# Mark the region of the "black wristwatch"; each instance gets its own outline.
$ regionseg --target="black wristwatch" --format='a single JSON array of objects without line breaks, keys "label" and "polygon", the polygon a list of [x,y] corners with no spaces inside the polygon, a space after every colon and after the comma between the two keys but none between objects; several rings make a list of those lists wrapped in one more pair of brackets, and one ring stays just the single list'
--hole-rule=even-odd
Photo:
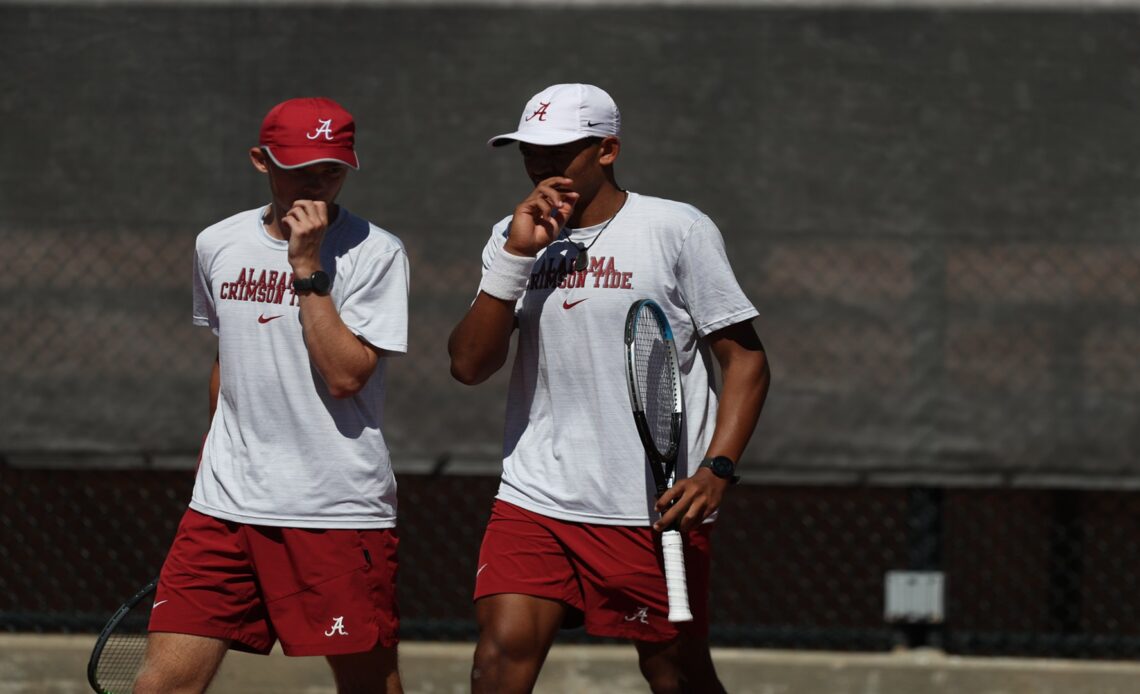
[{"label": "black wristwatch", "polygon": [[740,477],[734,474],[736,465],[732,459],[726,456],[716,456],[711,458],[705,458],[700,464],[699,468],[707,468],[711,470],[714,475],[722,479],[729,480],[730,484],[736,484],[740,481]]},{"label": "black wristwatch", "polygon": [[294,292],[302,292],[311,291],[319,295],[327,295],[331,287],[331,280],[329,275],[325,271],[317,270],[308,278],[294,278],[292,285]]}]

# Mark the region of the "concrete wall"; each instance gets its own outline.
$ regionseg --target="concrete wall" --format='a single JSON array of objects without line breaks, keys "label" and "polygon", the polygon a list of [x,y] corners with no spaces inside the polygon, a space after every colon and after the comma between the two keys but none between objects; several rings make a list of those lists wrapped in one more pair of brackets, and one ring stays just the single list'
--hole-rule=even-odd
[{"label": "concrete wall", "polygon": [[342,201],[405,239],[413,264],[412,353],[391,368],[388,429],[398,465],[449,459],[462,469],[495,460],[505,379],[471,390],[449,381],[444,341],[478,285],[478,253],[490,227],[528,191],[516,154],[484,148],[486,137],[511,128],[525,99],[549,82],[586,81],[606,86],[622,107],[626,130],[618,180],[629,189],[692,202],[709,213],[724,231],[737,274],[762,314],[756,324],[774,362],[775,386],[749,458],[785,475],[947,475],[987,484],[1021,480],[1066,484],[1136,481],[1139,444],[1140,257],[1136,106],[1140,78],[1137,10],[717,6],[546,7],[329,4],[0,4],[0,226],[5,248],[0,419],[0,453],[37,466],[66,454],[98,452],[103,458],[65,458],[71,464],[144,464],[166,455],[190,465],[205,425],[205,384],[213,354],[212,336],[189,325],[189,255],[195,233],[213,220],[264,202],[264,183],[244,159],[264,112],[281,98],[324,93],[345,103],[358,117],[363,170],[352,175]]}]

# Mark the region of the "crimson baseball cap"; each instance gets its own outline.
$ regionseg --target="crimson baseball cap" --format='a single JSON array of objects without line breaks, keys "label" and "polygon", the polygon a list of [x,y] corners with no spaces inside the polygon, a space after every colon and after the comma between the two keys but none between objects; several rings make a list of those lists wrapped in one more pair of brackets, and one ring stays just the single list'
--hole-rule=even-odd
[{"label": "crimson baseball cap", "polygon": [[548,87],[531,98],[524,109],[516,131],[491,138],[487,144],[491,146],[501,146],[515,141],[544,146],[560,145],[590,137],[620,136],[621,116],[616,104],[607,92],[593,85],[585,84],[558,84]]},{"label": "crimson baseball cap", "polygon": [[265,117],[261,126],[259,142],[276,165],[285,169],[294,169],[321,162],[333,162],[342,163],[354,169],[359,169],[359,162],[354,150],[355,124],[352,115],[332,99],[320,97],[290,99],[274,106]]}]

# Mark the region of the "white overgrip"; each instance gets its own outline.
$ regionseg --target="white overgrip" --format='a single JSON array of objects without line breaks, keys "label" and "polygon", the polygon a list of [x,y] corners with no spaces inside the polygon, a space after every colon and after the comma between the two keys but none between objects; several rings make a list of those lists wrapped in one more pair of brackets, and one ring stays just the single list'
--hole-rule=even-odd
[{"label": "white overgrip", "polygon": [[667,530],[662,535],[662,546],[669,610],[668,621],[673,622],[684,622],[693,620],[689,605],[682,541],[680,533],[675,530]]}]

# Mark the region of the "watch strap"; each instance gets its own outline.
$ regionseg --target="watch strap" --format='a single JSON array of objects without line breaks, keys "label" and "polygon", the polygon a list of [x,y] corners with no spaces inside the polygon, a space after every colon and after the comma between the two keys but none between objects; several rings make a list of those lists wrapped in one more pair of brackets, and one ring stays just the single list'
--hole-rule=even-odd
[{"label": "watch strap", "polygon": [[708,468],[713,474],[719,478],[727,480],[733,485],[738,484],[741,477],[735,474],[736,462],[726,456],[705,457],[701,462],[699,468]]},{"label": "watch strap", "polygon": [[327,294],[331,285],[329,276],[323,271],[319,270],[312,273],[308,278],[302,278],[294,277],[292,284],[294,292],[313,292],[320,295]]}]

